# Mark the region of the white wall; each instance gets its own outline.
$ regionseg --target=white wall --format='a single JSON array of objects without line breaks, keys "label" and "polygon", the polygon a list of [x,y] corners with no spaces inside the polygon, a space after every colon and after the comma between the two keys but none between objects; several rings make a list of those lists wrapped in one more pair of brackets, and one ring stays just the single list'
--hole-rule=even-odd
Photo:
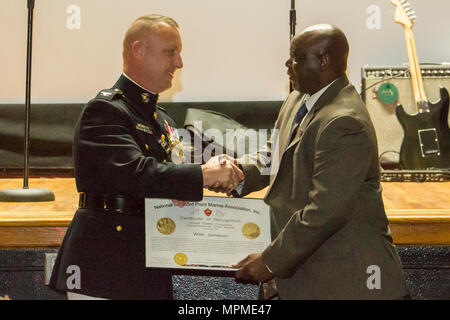
[{"label": "white wall", "polygon": [[[32,102],[85,102],[91,98],[101,89],[111,87],[121,72],[122,59],[121,55],[123,34],[131,22],[140,15],[151,13],[161,13],[175,18],[180,25],[183,43],[184,68],[177,73],[173,88],[160,96],[163,101],[283,100],[288,92],[288,81],[284,64],[289,54],[289,18],[290,0],[36,0],[33,42]],[[342,28],[349,38],[351,48],[349,76],[358,89],[360,84],[360,65],[398,65],[408,61],[401,26],[393,22],[394,8],[388,0],[296,0],[298,31],[305,26],[317,23],[326,22],[335,24]],[[25,94],[26,39],[27,19],[26,0],[0,0],[0,38],[2,42],[0,52],[0,103],[23,103]],[[414,28],[420,62],[439,62],[450,61],[450,0],[410,0],[419,17]],[[79,14],[68,10],[73,6],[80,9]]]}]

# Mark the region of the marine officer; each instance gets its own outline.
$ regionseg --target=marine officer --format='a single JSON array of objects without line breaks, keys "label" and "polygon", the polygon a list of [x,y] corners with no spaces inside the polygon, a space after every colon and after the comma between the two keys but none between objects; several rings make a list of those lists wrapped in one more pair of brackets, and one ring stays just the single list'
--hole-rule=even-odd
[{"label": "marine officer", "polygon": [[85,106],[76,127],[74,141],[75,180],[80,196],[79,207],[68,229],[57,257],[50,282],[50,288],[68,293],[69,299],[172,299],[172,281],[170,272],[145,268],[144,198],[162,198],[173,199],[174,203],[181,206],[187,201],[197,201],[202,199],[203,187],[218,183],[231,189],[243,178],[241,171],[230,162],[219,164],[182,164],[180,160],[182,155],[176,131],[176,124],[163,109],[157,106],[158,94],[171,87],[175,71],[183,66],[181,55],[182,46],[178,24],[171,18],[154,14],[141,17],[134,21],[126,32],[123,43],[123,73],[112,88],[103,90]]}]

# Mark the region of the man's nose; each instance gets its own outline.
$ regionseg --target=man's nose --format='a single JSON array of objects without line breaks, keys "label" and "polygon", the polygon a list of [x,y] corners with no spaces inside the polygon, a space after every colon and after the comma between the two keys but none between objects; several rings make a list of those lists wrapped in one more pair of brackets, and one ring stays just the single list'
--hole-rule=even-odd
[{"label": "man's nose", "polygon": [[175,57],[175,61],[174,63],[175,67],[181,69],[183,66],[183,61],[181,55],[182,54],[178,54],[176,58]]},{"label": "man's nose", "polygon": [[292,59],[290,58],[285,62],[285,65],[288,69],[292,64]]}]

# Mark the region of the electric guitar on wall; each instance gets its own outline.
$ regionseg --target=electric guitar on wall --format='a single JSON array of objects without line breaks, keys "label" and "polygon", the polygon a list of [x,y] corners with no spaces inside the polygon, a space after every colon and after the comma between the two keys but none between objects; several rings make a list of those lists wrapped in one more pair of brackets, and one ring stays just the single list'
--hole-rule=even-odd
[{"label": "electric guitar on wall", "polygon": [[404,137],[401,145],[400,154],[400,164],[403,169],[413,170],[437,168],[450,168],[450,132],[447,120],[449,109],[449,95],[447,90],[441,86],[440,91],[440,100],[435,103],[430,103],[425,94],[423,83],[422,74],[419,63],[412,28],[415,22],[416,17],[409,4],[406,0],[391,0],[391,3],[396,6],[395,21],[403,26],[410,68],[410,72],[417,113],[415,114],[407,114],[402,106],[398,105],[396,109],[396,115],[404,131]]}]

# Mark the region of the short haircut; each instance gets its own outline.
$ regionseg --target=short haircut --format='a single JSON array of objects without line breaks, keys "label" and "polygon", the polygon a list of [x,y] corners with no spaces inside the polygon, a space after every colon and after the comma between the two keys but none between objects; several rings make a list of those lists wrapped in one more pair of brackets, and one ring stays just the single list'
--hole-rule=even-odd
[{"label": "short haircut", "polygon": [[151,31],[157,29],[159,23],[163,22],[175,28],[179,29],[178,23],[173,19],[169,17],[157,14],[148,14],[150,15],[145,15],[138,18],[132,23],[126,32],[123,41],[123,54],[124,54],[131,49],[131,44],[135,41],[141,39],[147,35]]}]

